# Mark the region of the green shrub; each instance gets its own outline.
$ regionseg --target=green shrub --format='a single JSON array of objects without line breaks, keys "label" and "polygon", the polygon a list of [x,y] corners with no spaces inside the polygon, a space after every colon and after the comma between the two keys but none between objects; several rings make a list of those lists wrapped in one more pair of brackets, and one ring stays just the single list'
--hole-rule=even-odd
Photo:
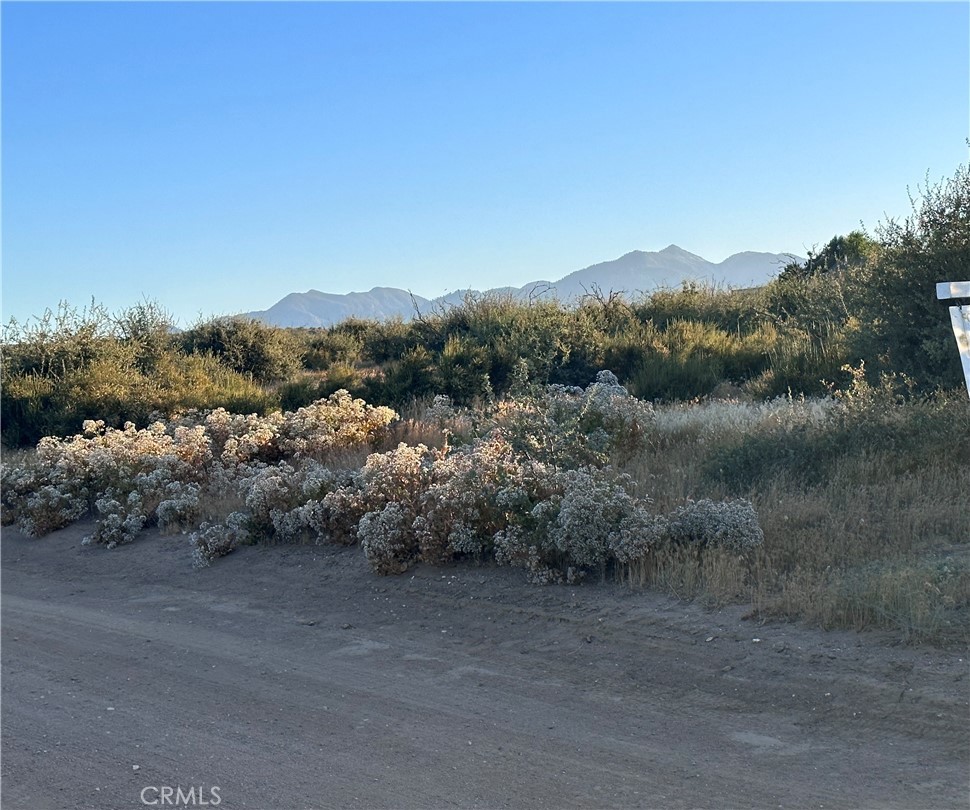
[{"label": "green shrub", "polygon": [[0,402],[4,443],[11,447],[32,445],[46,435],[65,436],[78,432],[84,420],[97,419],[118,428],[126,422],[145,425],[157,414],[170,415],[185,409],[224,407],[243,413],[264,413],[278,406],[278,398],[249,379],[227,369],[211,357],[194,355],[186,356],[170,351],[155,358],[153,371],[146,374],[139,368],[133,349],[114,351],[71,371],[60,379],[44,378],[34,375],[13,375],[4,380],[4,394]]},{"label": "green shrub", "polygon": [[303,368],[312,371],[325,371],[338,363],[346,365],[359,362],[362,356],[363,338],[374,325],[363,322],[349,321],[326,330],[296,330],[296,336],[303,346],[301,355]]},{"label": "green shrub", "polygon": [[970,263],[970,166],[961,166],[953,176],[935,185],[927,183],[913,202],[913,213],[902,221],[888,220],[876,230],[883,249],[870,271],[857,281],[862,286],[858,317],[868,328],[859,332],[853,344],[857,355],[865,359],[872,375],[884,371],[906,374],[921,391],[959,387],[962,383],[963,375],[945,308],[935,299],[936,282],[965,280]]},{"label": "green shrub", "polygon": [[256,320],[242,317],[217,318],[198,324],[187,330],[181,336],[181,344],[187,354],[213,355],[228,368],[238,373],[250,375],[259,383],[270,383],[288,379],[301,367],[299,343],[288,330],[266,325]]},{"label": "green shrub", "polygon": [[437,386],[437,379],[434,356],[425,348],[419,346],[408,350],[397,360],[389,361],[383,365],[383,378],[370,378],[365,381],[365,388],[368,392],[370,400],[388,403],[395,407],[400,407],[414,400],[432,396]]},{"label": "green shrub", "polygon": [[448,396],[459,405],[468,405],[490,396],[492,392],[488,374],[489,367],[487,347],[478,344],[469,338],[452,335],[448,338],[437,362],[437,375],[436,390]]}]

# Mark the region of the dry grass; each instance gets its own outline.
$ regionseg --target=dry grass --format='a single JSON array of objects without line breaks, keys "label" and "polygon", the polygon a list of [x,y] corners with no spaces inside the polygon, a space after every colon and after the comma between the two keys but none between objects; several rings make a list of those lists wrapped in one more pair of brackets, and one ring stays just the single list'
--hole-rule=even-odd
[{"label": "dry grass", "polygon": [[666,590],[683,600],[698,600],[712,607],[746,598],[750,591],[751,569],[750,561],[744,556],[721,549],[701,550],[696,547],[673,547],[667,546],[653,552],[645,559],[622,567],[618,573],[619,579],[635,587],[649,586]]},{"label": "dry grass", "polygon": [[[759,407],[735,402],[733,407],[745,413],[731,415],[722,403],[715,406],[698,405],[690,415],[682,405],[658,419],[659,427],[643,452],[625,467],[662,512],[685,499],[741,495],[754,501],[765,536],[764,547],[742,559],[722,552],[701,554],[692,549],[658,551],[649,561],[621,575],[634,584],[665,588],[681,597],[699,599],[711,604],[748,600],[761,616],[803,620],[825,627],[877,627],[895,630],[904,641],[967,644],[970,638],[970,438],[964,430],[970,407],[959,401],[940,406],[907,405],[884,417],[893,423],[895,439],[884,447],[853,445],[853,423],[839,425],[846,441],[824,443],[827,419],[809,420],[798,441],[809,446],[833,448],[820,458],[811,480],[765,458],[765,469],[774,471],[753,483],[738,485],[711,466],[756,433],[761,447],[771,447],[765,436],[776,436],[780,458],[792,452],[790,426],[759,422],[751,412]],[[900,440],[899,423],[913,423],[910,439]],[[812,431],[818,431],[819,445],[812,444]],[[873,414],[861,413],[854,418],[869,419]]]},{"label": "dry grass", "polygon": [[[970,611],[970,512],[965,501],[970,488],[970,468],[955,469],[945,460],[911,472],[886,477],[866,486],[851,486],[840,474],[821,487],[801,489],[779,482],[755,498],[767,540],[755,564],[757,574],[751,596],[757,610],[765,615],[807,619],[824,627],[888,627],[899,631],[904,639],[968,640]],[[868,465],[878,464],[878,456],[865,460]]]}]

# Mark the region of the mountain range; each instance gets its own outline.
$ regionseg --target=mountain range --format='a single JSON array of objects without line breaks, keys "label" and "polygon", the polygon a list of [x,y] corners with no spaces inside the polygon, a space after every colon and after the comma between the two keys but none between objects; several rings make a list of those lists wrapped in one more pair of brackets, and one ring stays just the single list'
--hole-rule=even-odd
[{"label": "mountain range", "polygon": [[[595,264],[571,273],[556,281],[536,280],[519,288],[510,287],[491,289],[485,293],[508,294],[524,300],[537,296],[555,297],[564,302],[574,301],[595,290],[607,295],[613,291],[633,296],[667,288],[679,288],[683,283],[692,281],[720,287],[741,288],[760,286],[776,275],[787,263],[806,261],[796,255],[758,252],[744,252],[733,255],[719,263],[712,263],[675,245],[671,245],[659,252],[633,251],[613,260]],[[418,312],[427,313],[439,308],[460,304],[470,290],[458,290],[434,299],[427,299],[398,288],[376,287],[368,292],[333,294],[311,289],[303,293],[291,293],[266,310],[250,312],[245,315],[269,324],[285,327],[326,327],[351,317],[379,320],[399,317],[407,321]]]}]

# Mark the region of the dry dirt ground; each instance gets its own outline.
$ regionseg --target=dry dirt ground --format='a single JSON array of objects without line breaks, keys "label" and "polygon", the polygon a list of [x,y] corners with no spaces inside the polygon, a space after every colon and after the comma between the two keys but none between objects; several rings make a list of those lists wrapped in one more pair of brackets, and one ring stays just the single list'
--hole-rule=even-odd
[{"label": "dry dirt ground", "polygon": [[525,584],[521,570],[421,566],[397,578],[376,578],[357,549],[314,547],[247,547],[203,570],[192,569],[186,538],[148,535],[115,551],[81,546],[82,525],[36,541],[7,529],[2,536],[2,808],[134,808],[175,806],[177,787],[198,806],[292,810],[300,808],[678,808],[967,807],[970,802],[970,681],[966,652],[892,646],[887,636],[815,630],[743,620],[743,607],[713,612],[660,595],[607,584],[541,588]]}]

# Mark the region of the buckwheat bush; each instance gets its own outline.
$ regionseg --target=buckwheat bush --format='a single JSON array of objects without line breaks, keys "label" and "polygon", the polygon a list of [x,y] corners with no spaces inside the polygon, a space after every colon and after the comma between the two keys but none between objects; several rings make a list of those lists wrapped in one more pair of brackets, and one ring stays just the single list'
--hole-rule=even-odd
[{"label": "buckwheat bush", "polygon": [[707,499],[696,501],[688,500],[686,504],[676,509],[669,517],[668,537],[672,543],[704,547],[720,547],[739,552],[761,545],[764,540],[764,534],[759,524],[757,514],[751,502],[745,499],[717,502]]},{"label": "buckwheat bush", "polygon": [[[372,566],[381,573],[403,570],[415,559],[442,564],[457,555],[482,555],[490,545],[492,535],[507,522],[506,509],[510,502],[500,496],[504,488],[522,483],[521,465],[513,456],[511,445],[496,434],[456,448],[433,449],[420,444],[412,447],[404,444],[389,452],[369,456],[362,470],[342,485],[331,490],[320,501],[310,500],[294,516],[286,519],[297,525],[306,524],[340,542],[360,541]],[[381,540],[377,531],[393,529],[393,539]]]},{"label": "buckwheat bush", "polygon": [[163,492],[155,511],[158,524],[162,532],[177,532],[184,531],[198,524],[202,511],[202,488],[198,483],[174,481],[165,484]]},{"label": "buckwheat bush", "polygon": [[269,536],[272,532],[274,514],[288,511],[299,504],[301,489],[295,479],[296,471],[290,464],[282,461],[275,465],[264,467],[255,471],[248,477],[241,480],[239,489],[244,493],[245,505],[248,510],[250,530],[257,536]]},{"label": "buckwheat bush", "polygon": [[207,431],[220,438],[225,435],[224,441],[215,448],[218,453],[218,457],[225,465],[256,462],[272,463],[281,459],[283,455],[280,445],[284,415],[279,412],[272,412],[263,417],[256,414],[231,414],[216,411],[204,416]]},{"label": "buckwheat bush", "polygon": [[[541,585],[561,583],[567,581],[563,574],[546,563],[539,547],[522,527],[512,525],[496,533],[494,538],[495,558],[498,564],[525,568],[528,573],[528,582]],[[569,568],[567,572],[570,584],[578,579],[573,569]]]},{"label": "buckwheat bush", "polygon": [[441,448],[401,443],[392,451],[371,453],[359,469],[335,469],[327,465],[344,463],[332,452],[376,442],[398,416],[390,409],[373,407],[343,391],[293,412],[265,416],[232,414],[224,410],[187,413],[168,423],[158,421],[139,431],[132,423],[117,431],[99,422],[85,422],[83,433],[65,440],[43,439],[31,464],[3,468],[4,521],[16,520],[25,531],[39,536],[92,512],[98,520],[86,541],[113,547],[129,542],[147,525],[189,533],[195,564],[206,565],[245,542],[314,542],[359,543],[371,567],[379,574],[401,573],[418,560],[437,565],[468,557],[523,567],[532,582],[576,582],[589,570],[642,563],[660,542],[744,549],[761,541],[760,529],[750,502],[689,502],[668,517],[651,513],[649,499],[637,496],[630,478],[620,474],[607,462],[638,445],[657,420],[652,407],[630,396],[610,372],[601,372],[586,389],[551,386],[500,404],[488,416],[464,419],[459,444],[449,444],[459,418],[449,399],[438,396],[427,412],[447,439]]},{"label": "buckwheat bush", "polygon": [[361,546],[368,561],[377,574],[395,574],[403,572],[418,557],[418,550],[414,540],[413,517],[404,506],[395,502],[388,502],[382,509],[368,512],[361,517],[357,530]]},{"label": "buckwheat bush", "polygon": [[284,455],[296,458],[307,457],[319,457],[335,448],[344,448],[373,443],[399,415],[389,407],[369,405],[362,399],[353,398],[346,390],[339,390],[326,399],[318,401],[296,411],[285,413],[281,429],[280,447]]},{"label": "buckwheat bush", "polygon": [[334,491],[354,492],[358,487],[358,472],[351,470],[332,470],[315,461],[306,461],[297,472],[293,479],[294,489],[290,496],[293,506],[288,510],[276,508],[269,513],[275,538],[281,542],[322,542],[333,537],[339,520],[324,503],[324,499]]},{"label": "buckwheat bush", "polygon": [[333,450],[370,444],[377,440],[398,416],[392,409],[382,406],[373,406],[360,399],[354,398],[345,390],[339,390],[326,399],[319,400],[293,412],[274,412],[265,416],[232,414],[221,408],[208,412],[191,412],[180,418],[184,425],[201,425],[212,442],[213,454],[225,463],[260,461],[274,463],[283,459],[320,458]]},{"label": "buckwheat bush", "polygon": [[39,537],[71,524],[85,515],[89,509],[84,491],[64,491],[55,484],[44,484],[28,495],[16,512],[17,516],[16,522],[19,529],[27,536]]},{"label": "buckwheat bush", "polygon": [[650,426],[655,418],[653,406],[649,403],[631,395],[611,371],[605,370],[597,373],[596,380],[583,391],[580,401],[579,423],[583,431],[589,435],[601,430],[608,438],[610,450],[635,447],[642,441],[643,432]]},{"label": "buckwheat bush", "polygon": [[82,433],[68,439],[44,438],[38,445],[36,457],[62,505],[57,521],[42,513],[49,513],[53,499],[45,503],[28,497],[20,522],[25,531],[35,533],[53,530],[94,511],[99,524],[89,540],[112,547],[131,540],[142,527],[155,519],[155,512],[169,484],[203,481],[211,458],[209,441],[201,427],[175,426],[170,432],[165,424],[157,422],[142,430],[129,423],[121,430],[106,427],[102,421],[84,422]]},{"label": "buckwheat bush", "polygon": [[439,394],[435,396],[430,406],[428,406],[425,412],[425,418],[429,421],[435,424],[440,428],[443,428],[457,415],[451,398],[446,395]]},{"label": "buckwheat bush", "polygon": [[[670,518],[652,513],[648,499],[635,496],[631,480],[604,463],[620,442],[637,443],[654,417],[652,408],[630,396],[607,371],[586,389],[549,386],[542,397],[507,402],[498,408],[483,437],[440,449],[400,444],[394,451],[371,455],[359,473],[318,500],[312,499],[278,514],[276,532],[296,536],[310,528],[339,542],[359,542],[374,570],[383,574],[401,572],[417,560],[441,565],[462,556],[490,557],[500,564],[522,566],[535,582],[576,581],[588,570],[642,561],[659,544],[672,539]],[[744,510],[739,505],[706,515],[712,543],[741,545],[754,542],[754,530],[737,517]],[[697,518],[706,505],[676,513],[678,542],[698,532],[684,521]],[[440,397],[435,403],[444,417],[450,404]]]},{"label": "buckwheat bush", "polygon": [[127,497],[120,499],[116,493],[109,491],[106,496],[97,500],[95,506],[100,516],[94,533],[85,537],[82,543],[87,544],[93,543],[102,544],[111,549],[118,545],[130,542],[143,528],[147,519],[139,493],[135,491],[129,493]]},{"label": "buckwheat bush", "polygon": [[653,514],[645,508],[641,507],[633,510],[624,518],[615,532],[611,533],[608,542],[611,555],[621,566],[644,561],[653,550],[669,539],[669,521],[666,516]]},{"label": "buckwheat bush", "polygon": [[494,539],[496,562],[527,568],[531,582],[576,581],[585,571],[616,561],[624,563],[644,556],[665,536],[666,522],[650,513],[648,501],[634,497],[629,477],[617,475],[612,469],[588,467],[579,470],[545,469],[542,484],[545,491],[529,511],[522,510],[511,514],[508,526],[496,534]]},{"label": "buckwheat bush", "polygon": [[248,516],[239,512],[229,514],[223,524],[202,523],[198,530],[191,533],[189,539],[192,550],[193,562],[196,567],[206,567],[216,558],[230,554],[239,544],[249,540],[248,527]]},{"label": "buckwheat bush", "polygon": [[318,540],[332,528],[331,511],[321,503],[330,494],[341,489],[351,494],[357,490],[357,475],[354,471],[332,470],[310,458],[293,464],[281,460],[276,465],[252,464],[233,483],[248,512],[249,530],[255,539],[283,542],[301,542],[313,539]]},{"label": "buckwheat bush", "polygon": [[508,523],[509,508],[514,506],[508,490],[520,490],[525,480],[522,464],[516,459],[511,444],[498,432],[443,454],[434,463],[432,478],[422,496],[413,526],[422,560],[438,563],[448,561],[458,555],[481,556],[490,551],[492,536]]},{"label": "buckwheat bush", "polygon": [[[231,414],[223,409],[187,413],[168,423],[157,421],[142,430],[129,423],[120,430],[107,427],[103,421],[85,421],[81,434],[65,439],[43,438],[29,464],[3,465],[3,522],[17,523],[24,532],[38,537],[92,513],[98,521],[89,541],[113,546],[130,541],[141,528],[157,522],[164,531],[189,530],[205,516],[205,503],[245,504],[250,511],[250,531],[270,537],[282,530],[285,536],[300,527],[285,516],[335,487],[321,485],[322,466],[316,459],[330,452],[376,441],[398,416],[389,408],[373,407],[341,390],[333,395],[290,414],[272,413],[267,416]],[[317,484],[306,484],[316,474]]]},{"label": "buckwheat bush", "polygon": [[0,525],[7,526],[16,523],[24,508],[26,501],[31,495],[39,492],[41,488],[48,485],[49,479],[45,472],[29,457],[18,463],[0,462]]},{"label": "buckwheat bush", "polygon": [[[380,512],[390,503],[396,503],[410,519],[409,527],[418,515],[420,498],[432,481],[434,464],[441,458],[442,451],[429,448],[422,444],[411,446],[401,443],[395,450],[370,455],[361,470],[346,484],[327,494],[321,504],[327,510],[331,535],[336,542],[353,543],[359,540],[359,525],[365,514]],[[387,567],[395,567],[389,563]]]},{"label": "buckwheat bush", "polygon": [[637,450],[654,418],[653,406],[629,394],[611,371],[600,371],[595,382],[585,388],[556,385],[545,386],[540,396],[528,396],[498,403],[492,423],[504,430],[517,449],[534,459],[569,467],[605,464],[611,456],[632,454]]}]

